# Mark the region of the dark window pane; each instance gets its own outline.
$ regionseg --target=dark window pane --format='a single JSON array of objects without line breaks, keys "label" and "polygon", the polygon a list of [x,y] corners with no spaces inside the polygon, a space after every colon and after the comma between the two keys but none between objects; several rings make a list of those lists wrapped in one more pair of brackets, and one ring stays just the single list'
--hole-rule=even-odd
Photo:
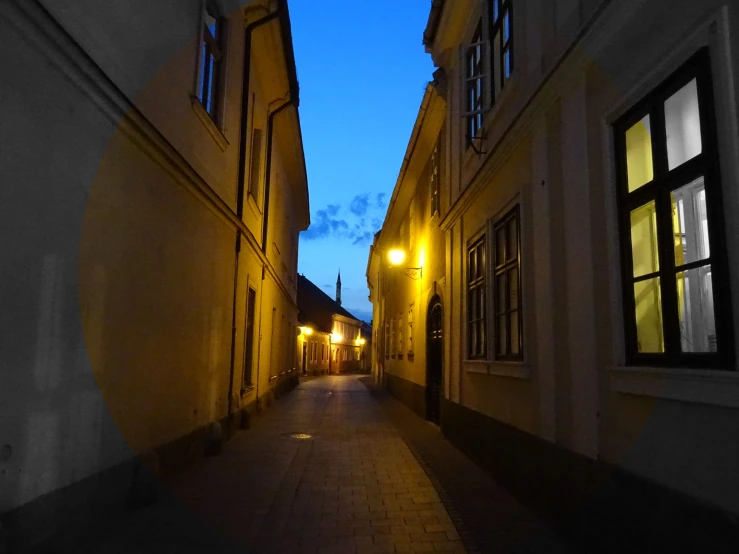
[{"label": "dark window pane", "polygon": [[508,309],[517,309],[519,301],[518,286],[518,268],[516,268],[509,270],[507,276],[509,291],[509,302]]},{"label": "dark window pane", "polygon": [[511,349],[510,353],[513,355],[519,354],[519,330],[518,311],[514,311],[510,313],[510,323]]}]

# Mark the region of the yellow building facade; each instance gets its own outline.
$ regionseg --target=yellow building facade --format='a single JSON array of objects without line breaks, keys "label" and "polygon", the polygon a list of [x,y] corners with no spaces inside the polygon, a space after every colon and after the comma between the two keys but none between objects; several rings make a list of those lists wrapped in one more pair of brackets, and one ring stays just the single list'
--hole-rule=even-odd
[{"label": "yellow building facade", "polygon": [[[631,514],[633,524],[650,532],[667,524],[677,547],[702,534],[699,524],[684,525],[686,513],[703,509],[724,533],[739,510],[739,481],[731,463],[739,453],[732,438],[739,430],[739,393],[735,357],[739,260],[736,97],[733,92],[739,68],[733,61],[739,13],[735,5],[718,0],[700,3],[656,1],[630,5],[603,0],[433,1],[424,41],[438,69],[424,99],[383,226],[370,252],[367,273],[375,324],[374,377],[420,414],[440,424],[443,433],[525,500],[567,526],[576,521],[618,541],[627,539],[605,528],[616,512]],[[645,512],[643,494],[651,494],[661,518]],[[659,33],[648,25],[661,21]]]},{"label": "yellow building facade", "polygon": [[3,274],[3,290],[15,291],[2,322],[4,333],[17,333],[4,352],[11,376],[1,389],[3,443],[7,446],[0,486],[0,513],[12,513],[17,526],[11,533],[19,547],[63,529],[65,513],[108,513],[123,504],[142,458],[154,473],[176,469],[204,451],[213,451],[256,411],[296,384],[295,354],[298,233],[309,226],[308,190],[298,109],[299,95],[287,2],[197,0],[147,3],[133,24],[127,4],[33,0],[4,2],[0,8],[0,28],[14,46],[2,63],[8,96],[2,107],[2,144],[12,144],[2,170],[18,184],[4,206],[17,215],[8,221],[16,238],[4,245],[17,272]]}]

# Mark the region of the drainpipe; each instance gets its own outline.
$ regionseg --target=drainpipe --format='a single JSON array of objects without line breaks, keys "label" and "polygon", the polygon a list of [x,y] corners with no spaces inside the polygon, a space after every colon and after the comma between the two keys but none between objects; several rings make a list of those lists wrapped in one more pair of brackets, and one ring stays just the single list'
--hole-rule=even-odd
[{"label": "drainpipe", "polygon": [[[240,141],[237,195],[237,217],[243,220],[243,208],[248,122],[249,93],[250,89],[250,71],[252,34],[255,29],[276,19],[281,13],[281,4],[274,12],[246,26],[245,31],[245,40],[243,70],[242,101],[240,124]],[[233,382],[235,370],[235,348],[236,334],[239,258],[241,247],[241,230],[238,228],[236,239],[232,318],[232,330],[230,358],[227,423],[229,434],[232,426],[233,392]]]},{"label": "drainpipe", "polygon": [[295,105],[297,108],[297,102],[295,97],[291,94],[291,98],[269,114],[268,118],[267,133],[267,151],[264,200],[263,215],[262,246],[263,253],[267,256],[268,232],[270,205],[271,173],[272,161],[272,153],[274,129],[274,121],[277,116],[291,106]]},{"label": "drainpipe", "polygon": [[252,33],[258,28],[274,20],[279,17],[282,11],[282,7],[280,3],[275,11],[264,17],[247,25],[245,29],[245,41],[243,67],[243,86],[241,114],[240,129],[240,142],[237,201],[237,216],[241,219],[243,215],[244,188],[246,164],[246,150],[248,127],[248,115],[250,88],[250,74]]}]

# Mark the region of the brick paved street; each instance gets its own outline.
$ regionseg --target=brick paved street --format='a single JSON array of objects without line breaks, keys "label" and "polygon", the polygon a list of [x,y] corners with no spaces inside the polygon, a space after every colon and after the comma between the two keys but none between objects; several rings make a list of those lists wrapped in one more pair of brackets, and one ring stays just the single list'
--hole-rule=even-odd
[{"label": "brick paved street", "polygon": [[[57,552],[133,553],[194,552],[314,553],[415,552],[570,552],[546,528],[441,436],[437,428],[422,420],[385,393],[366,387],[358,376],[309,379],[269,409],[249,431],[238,432],[217,457],[205,458],[169,482],[156,505],[135,512],[99,531],[97,539],[58,548]],[[311,439],[290,438],[291,433],[311,433]]]}]

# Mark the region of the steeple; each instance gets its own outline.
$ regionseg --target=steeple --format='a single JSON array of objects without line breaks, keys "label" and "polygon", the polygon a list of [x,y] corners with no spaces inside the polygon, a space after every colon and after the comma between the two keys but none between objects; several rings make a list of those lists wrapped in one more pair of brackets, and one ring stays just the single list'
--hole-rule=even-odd
[{"label": "steeple", "polygon": [[336,287],[336,300],[337,304],[341,305],[341,285],[340,270],[339,270]]}]

